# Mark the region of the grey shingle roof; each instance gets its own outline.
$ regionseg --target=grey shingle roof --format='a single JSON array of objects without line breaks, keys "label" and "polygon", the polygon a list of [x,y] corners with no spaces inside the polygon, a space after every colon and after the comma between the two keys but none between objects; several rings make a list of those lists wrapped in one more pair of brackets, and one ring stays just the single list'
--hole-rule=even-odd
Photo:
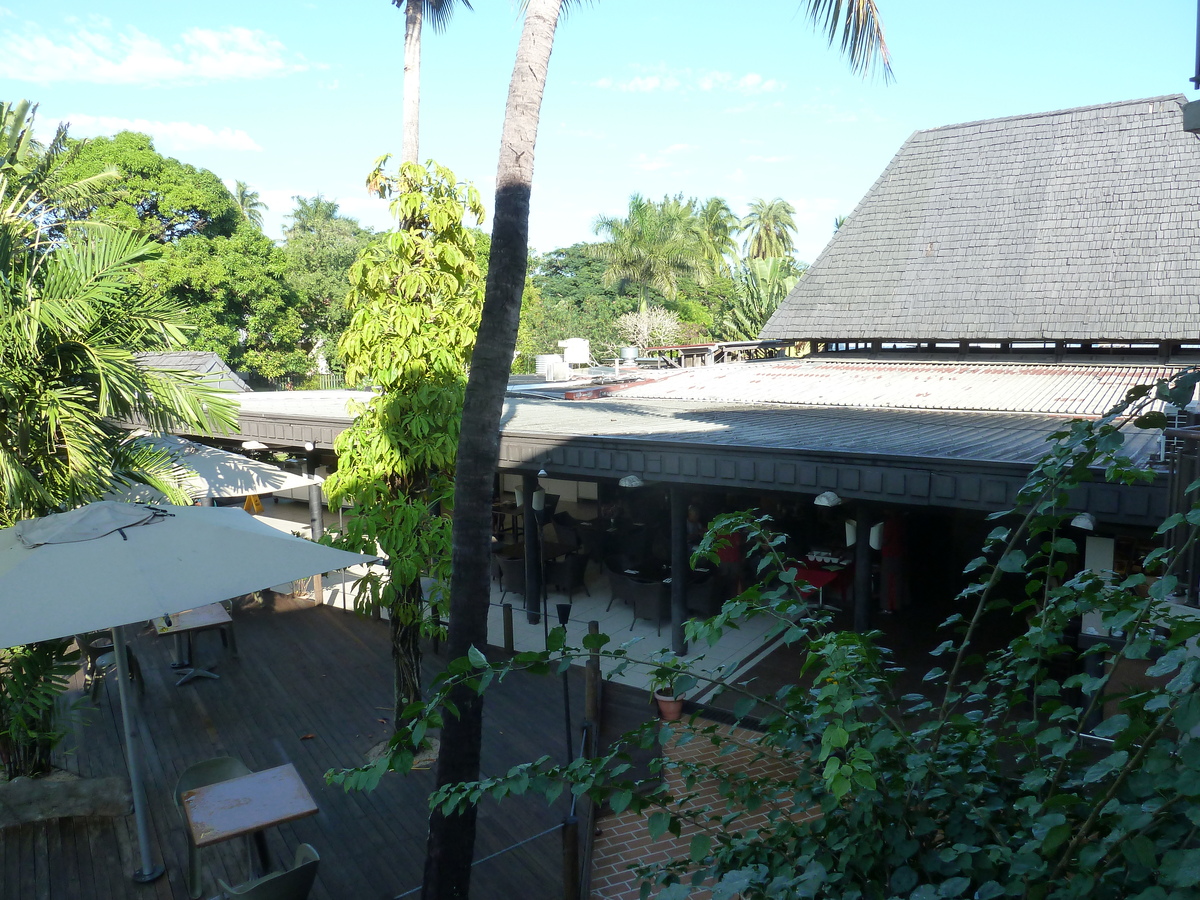
[{"label": "grey shingle roof", "polygon": [[135,354],[143,365],[151,368],[184,370],[193,371],[209,377],[205,379],[211,386],[226,390],[238,392],[251,392],[251,387],[231,369],[216,353],[203,351],[169,351],[165,352],[146,352]]},{"label": "grey shingle roof", "polygon": [[948,126],[914,133],[762,331],[762,338],[985,340],[1196,340],[1200,332],[1197,297],[1200,257],[1195,247],[1200,229],[1200,142],[1182,129],[1180,95]]}]

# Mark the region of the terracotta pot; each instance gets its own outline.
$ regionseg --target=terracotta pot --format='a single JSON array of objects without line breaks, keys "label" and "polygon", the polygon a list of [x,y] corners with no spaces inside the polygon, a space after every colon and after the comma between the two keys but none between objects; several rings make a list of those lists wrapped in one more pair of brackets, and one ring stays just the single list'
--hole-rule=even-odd
[{"label": "terracotta pot", "polygon": [[661,719],[665,721],[676,721],[681,720],[684,701],[683,697],[678,697],[657,692],[655,692],[654,696],[658,706]]}]

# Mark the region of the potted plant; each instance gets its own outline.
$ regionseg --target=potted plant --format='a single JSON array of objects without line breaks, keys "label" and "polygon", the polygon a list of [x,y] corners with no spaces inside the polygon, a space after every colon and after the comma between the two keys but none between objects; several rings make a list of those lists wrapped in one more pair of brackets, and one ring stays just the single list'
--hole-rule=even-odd
[{"label": "potted plant", "polygon": [[695,683],[695,679],[685,672],[684,664],[676,656],[668,655],[662,658],[651,673],[651,689],[659,710],[660,718],[664,721],[678,721],[682,716],[685,690]]}]

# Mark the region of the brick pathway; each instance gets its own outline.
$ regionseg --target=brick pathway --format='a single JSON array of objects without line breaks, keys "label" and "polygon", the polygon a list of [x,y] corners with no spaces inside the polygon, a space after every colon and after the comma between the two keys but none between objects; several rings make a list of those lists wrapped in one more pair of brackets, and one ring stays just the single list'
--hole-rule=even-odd
[{"label": "brick pathway", "polygon": [[[592,897],[602,900],[628,900],[639,897],[639,881],[630,866],[659,863],[689,857],[691,838],[701,829],[697,826],[685,824],[680,837],[667,834],[657,840],[650,840],[647,813],[633,813],[628,810],[618,815],[609,815],[597,821],[599,835],[595,838],[592,877]],[[673,762],[720,762],[725,767],[755,777],[770,775],[786,777],[792,764],[769,758],[755,760],[755,743],[760,734],[743,729],[718,726],[721,734],[729,736],[742,746],[735,751],[721,755],[709,736],[700,734],[681,746],[676,738],[664,747],[664,755]],[[714,819],[729,811],[714,784],[699,785],[691,805],[714,804]],[[766,824],[769,807],[738,820],[737,828],[744,832]],[[676,766],[663,765],[666,786],[674,793],[682,793],[682,779]],[[716,723],[698,719],[694,726],[697,732]],[[708,891],[699,891],[690,895],[698,900],[708,898]]]}]

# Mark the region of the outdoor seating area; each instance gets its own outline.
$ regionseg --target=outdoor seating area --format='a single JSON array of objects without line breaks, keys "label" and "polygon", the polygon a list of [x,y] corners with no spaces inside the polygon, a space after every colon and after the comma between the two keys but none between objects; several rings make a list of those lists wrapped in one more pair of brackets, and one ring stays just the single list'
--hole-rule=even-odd
[{"label": "outdoor seating area", "polygon": [[[216,896],[224,882],[231,896],[268,896],[258,878],[296,871],[302,886],[316,869],[309,896],[318,900],[395,896],[420,885],[427,827],[426,797],[434,782],[431,770],[386,777],[373,793],[349,793],[324,781],[326,770],[363,763],[366,753],[391,733],[391,665],[387,625],[286,595],[271,595],[269,604],[245,601],[233,610],[240,650],[236,659],[213,636],[204,652],[222,677],[178,683],[173,641],[149,625],[125,629],[144,678],[145,694],[131,691],[149,815],[151,855],[167,875],[143,886],[130,880],[139,863],[133,815],[59,818],[6,829],[0,842],[0,877],[13,897],[69,897],[81,900],[140,897],[176,900]],[[547,712],[546,692],[561,698],[561,682],[517,676],[489,690],[482,764],[485,777],[546,753],[561,753],[561,712]],[[95,704],[83,704],[54,762],[66,772],[89,778],[126,775],[116,678],[100,680]],[[561,838],[556,831],[480,865],[473,897],[552,896],[560,879]],[[513,798],[500,807],[486,802],[480,810],[480,860],[559,823],[564,810],[533,798]],[[69,707],[84,695],[82,666],[62,702]],[[429,655],[425,667],[427,680],[446,660]],[[208,801],[198,789],[212,781],[222,786]],[[582,683],[574,682],[573,709],[582,709]],[[239,810],[260,813],[266,820],[239,821]]]}]

